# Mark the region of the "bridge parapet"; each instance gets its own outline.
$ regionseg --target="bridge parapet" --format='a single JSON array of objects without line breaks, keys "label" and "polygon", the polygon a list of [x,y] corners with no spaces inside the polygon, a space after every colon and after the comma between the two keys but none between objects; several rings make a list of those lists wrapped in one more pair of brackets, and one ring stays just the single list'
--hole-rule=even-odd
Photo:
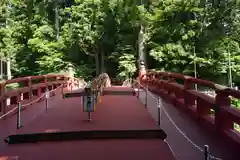
[{"label": "bridge parapet", "polygon": [[[23,77],[10,80],[8,80],[0,84],[0,115],[1,117],[9,111],[13,109],[20,102],[22,103],[30,101],[37,98],[46,92],[46,89],[51,90],[53,90],[59,87],[63,88],[62,89],[62,93],[65,89],[70,90],[71,90],[75,87],[79,88],[82,84],[81,80],[63,75],[57,74],[50,74],[46,75],[32,76],[27,77]],[[55,90],[54,92],[51,92],[51,96],[55,95],[56,94]]]},{"label": "bridge parapet", "polygon": [[[203,127],[205,127],[211,133],[217,134],[222,141],[222,137],[226,142],[234,147],[240,147],[240,130],[234,127],[235,124],[240,125],[240,109],[236,108],[231,105],[231,99],[232,97],[240,99],[240,91],[232,89],[216,84],[213,82],[195,78],[190,76],[186,76],[181,74],[176,73],[164,72],[149,72],[140,80],[143,85],[147,87],[153,92],[159,95],[165,99],[169,101],[175,106],[188,114],[193,118]],[[194,86],[195,84],[215,90],[216,94],[216,97],[212,97],[201,92],[197,90],[195,90]]]}]

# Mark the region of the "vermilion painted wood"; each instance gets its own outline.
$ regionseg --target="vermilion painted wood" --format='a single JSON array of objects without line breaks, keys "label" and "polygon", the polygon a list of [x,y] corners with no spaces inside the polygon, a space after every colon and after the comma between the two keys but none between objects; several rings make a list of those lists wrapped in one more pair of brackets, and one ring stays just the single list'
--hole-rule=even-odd
[{"label": "vermilion painted wood", "polygon": [[[26,133],[47,132],[83,130],[107,130],[146,129],[158,129],[157,125],[141,102],[134,96],[109,96],[102,96],[102,103],[97,106],[97,111],[92,114],[92,122],[87,122],[87,113],[82,112],[82,106],[80,98],[62,99],[57,99],[59,102],[52,106],[47,112],[40,115],[15,133]],[[38,160],[43,159],[49,160],[52,159],[60,159],[58,160],[70,159],[74,160],[83,159],[93,160],[98,159],[102,160],[109,159],[133,159],[144,160],[148,159],[157,160],[161,159],[168,160],[175,160],[167,145],[161,140],[157,139],[155,140],[110,140],[106,141],[100,140],[65,142],[39,143],[35,144],[26,144],[3,146],[2,149],[1,155],[17,155],[21,159],[27,160],[34,159]],[[113,88],[113,90],[117,90],[119,88]]]},{"label": "vermilion painted wood", "polygon": [[[43,93],[44,93],[47,87],[50,91],[51,90],[64,84],[64,88],[70,89],[71,87],[78,86],[78,83],[79,84],[77,79],[73,79],[69,77],[62,75],[53,74],[51,75],[45,75],[37,76],[23,77],[5,81],[5,82],[0,84],[0,116],[3,115],[15,107],[19,103],[17,102],[26,103],[31,101],[35,99],[34,98],[38,97]],[[22,86],[20,88],[14,89],[11,90],[6,88],[7,85],[13,84],[14,83],[18,83]],[[7,106],[7,103],[11,104]]]},{"label": "vermilion painted wood", "polygon": [[[233,148],[239,148],[240,152],[240,132],[233,128],[233,124],[236,123],[240,125],[240,110],[235,108],[231,107],[230,100],[230,96],[240,99],[240,91],[235,90],[220,86],[212,82],[191,77],[175,73],[165,72],[149,72],[141,78],[141,82],[144,86],[149,88],[153,92],[161,96],[164,100],[168,100],[175,106],[188,114],[195,119],[197,123],[203,126],[206,130],[211,132],[219,136],[219,139],[224,140]],[[217,94],[215,98],[209,96],[193,89],[195,84],[213,89]],[[210,115],[210,109],[215,109],[215,115]],[[178,83],[180,79],[183,83]]]},{"label": "vermilion painted wood", "polygon": [[[230,89],[220,87],[214,83],[179,74],[166,72],[148,72],[141,81],[144,85],[149,87],[150,90],[162,96],[166,100],[171,101],[173,105],[182,110],[191,116],[200,124],[204,127],[206,131],[210,131],[216,135],[219,135],[220,140],[224,140],[232,146],[236,148],[239,147],[240,141],[239,131],[233,130],[233,122],[240,123],[240,115],[239,110],[233,109],[230,105],[230,96],[237,98],[239,98],[240,92]],[[72,82],[68,81],[69,78],[62,75],[47,75],[45,76],[36,76],[14,79],[0,85],[0,102],[1,114],[14,107],[15,107],[17,102],[21,101],[20,96],[22,92],[27,93],[22,96],[25,97],[24,103],[31,99],[31,100],[37,96],[33,96],[28,93],[34,93],[34,95],[39,95],[42,88],[46,87],[46,82],[50,85],[49,87],[59,84],[66,83],[65,85],[69,90],[72,83],[77,84],[77,81]],[[206,95],[203,95],[197,91],[194,90],[194,84],[206,86],[215,90],[217,94],[215,99],[210,98]],[[15,83],[21,81],[24,85],[22,89],[11,91],[5,91],[5,86],[10,83]],[[218,110],[214,116],[209,116],[208,112],[209,108],[215,108]],[[5,106],[7,98],[11,98],[12,105],[8,107]],[[53,82],[48,81],[48,79],[54,79],[54,77],[59,77]],[[39,83],[35,84],[35,79],[43,80]],[[178,84],[178,80],[182,80],[182,84]]]}]

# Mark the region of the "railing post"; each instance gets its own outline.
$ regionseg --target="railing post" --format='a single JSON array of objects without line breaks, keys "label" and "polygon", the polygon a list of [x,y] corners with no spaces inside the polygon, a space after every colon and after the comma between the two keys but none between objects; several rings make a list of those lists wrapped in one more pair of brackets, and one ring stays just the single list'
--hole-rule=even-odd
[{"label": "railing post", "polygon": [[[1,101],[1,105],[3,112],[3,114],[6,114],[7,112],[7,107],[6,102],[7,104],[6,99],[4,99]],[[3,119],[6,120],[6,116],[4,116]]]},{"label": "railing post", "polygon": [[89,122],[92,121],[91,114],[91,112],[88,112],[88,120]]},{"label": "railing post", "polygon": [[149,88],[151,92],[152,91],[152,87],[150,79],[147,77],[142,81],[145,81],[143,86],[148,86],[148,90]]},{"label": "railing post", "polygon": [[64,87],[65,83],[64,82],[60,85],[62,85],[61,90],[62,97],[64,98]]},{"label": "railing post", "polygon": [[147,108],[148,95],[148,86],[147,84],[145,91],[145,108]]},{"label": "railing post", "polygon": [[138,85],[138,90],[137,93],[138,91],[137,96],[139,99],[140,91],[140,85],[141,83],[139,81],[137,87]]},{"label": "railing post", "polygon": [[131,88],[134,88],[133,82],[133,78],[130,79]]},{"label": "railing post", "polygon": [[157,103],[158,111],[158,124],[160,127],[161,123],[160,125],[161,121],[160,123],[161,119],[160,121],[161,117],[161,107],[160,109],[161,105],[161,100],[159,96],[158,99]]},{"label": "railing post", "polygon": [[18,106],[17,119],[17,129],[21,128],[21,110],[22,106],[20,102],[18,102]]},{"label": "railing post", "polygon": [[189,78],[185,78],[184,81],[184,90],[188,90],[193,89],[193,85],[190,80]]},{"label": "railing post", "polygon": [[28,81],[29,93],[29,99],[32,99],[33,94],[32,89],[32,82],[31,77],[28,77]]},{"label": "railing post", "polygon": [[[172,73],[168,73],[168,79],[167,83],[176,83],[175,77],[174,79],[172,76],[173,74]],[[170,91],[170,95],[171,93],[173,91]]]},{"label": "railing post", "polygon": [[208,145],[204,145],[204,160],[210,160],[209,157],[210,159],[209,154],[209,146]]},{"label": "railing post", "polygon": [[[6,114],[6,101],[4,97],[5,89],[5,84],[3,83],[1,84],[0,85],[0,97],[2,97],[1,102],[0,103],[1,103],[0,107],[2,107],[0,109],[2,110],[3,114]],[[6,119],[6,116],[4,116],[4,119]]]},{"label": "railing post", "polygon": [[228,117],[223,114],[223,109],[231,106],[231,101],[229,97],[228,93],[223,90],[217,90],[216,92],[217,94],[215,98],[216,108],[217,106],[217,112],[215,112],[215,122],[217,130],[218,131],[220,131],[232,129],[234,128],[234,125],[232,121],[228,119]]},{"label": "railing post", "polygon": [[44,74],[44,79],[45,87],[48,88],[47,80],[48,80],[47,76],[45,75]]},{"label": "railing post", "polygon": [[49,106],[49,98],[50,96],[48,88],[46,88],[46,98],[45,96],[46,100],[46,105],[45,103],[46,107],[45,105],[46,108],[46,112],[48,110]]},{"label": "railing post", "polygon": [[98,95],[98,100],[100,105],[102,103],[101,96],[101,87],[103,86],[100,86],[97,91]]},{"label": "railing post", "polygon": [[194,106],[195,104],[195,99],[193,99],[193,98],[188,91],[189,90],[193,89],[193,85],[190,81],[189,79],[185,79],[184,82],[184,103],[187,107],[190,106]]},{"label": "railing post", "polygon": [[158,79],[156,79],[156,84],[158,91],[157,89],[157,94],[160,94],[161,96],[162,91],[161,91],[163,88],[162,84],[162,80]]},{"label": "railing post", "polygon": [[84,91],[85,95],[84,93],[83,104],[83,111],[88,113],[88,121],[90,122],[92,120],[91,113],[94,108],[95,97],[94,96],[93,90],[87,86],[88,87],[84,88]]},{"label": "railing post", "polygon": [[73,78],[71,76],[71,85],[70,90],[72,93],[74,82]]},{"label": "railing post", "polygon": [[21,92],[17,94],[16,102],[13,104],[18,104],[18,102],[21,102]]},{"label": "railing post", "polygon": [[149,89],[155,92],[158,90],[157,86],[155,84],[155,74],[153,73],[150,75],[150,79],[148,84],[146,85],[149,86],[149,85],[151,86],[147,88],[151,88]]}]

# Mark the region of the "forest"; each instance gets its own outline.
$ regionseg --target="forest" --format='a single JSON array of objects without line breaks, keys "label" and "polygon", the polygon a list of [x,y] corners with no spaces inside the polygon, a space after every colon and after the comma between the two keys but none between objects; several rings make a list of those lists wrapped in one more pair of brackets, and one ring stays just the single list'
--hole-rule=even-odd
[{"label": "forest", "polygon": [[166,71],[179,73],[194,76],[199,78],[211,80],[221,84],[229,85],[230,74],[235,85],[240,85],[240,0],[0,0],[0,57],[8,57],[11,61],[11,70],[14,77],[53,73],[60,73],[66,70],[69,66],[73,66],[77,77],[91,78],[102,72],[107,72],[110,76],[125,79],[134,75],[137,70],[139,57],[146,59],[147,68],[159,71]]}]

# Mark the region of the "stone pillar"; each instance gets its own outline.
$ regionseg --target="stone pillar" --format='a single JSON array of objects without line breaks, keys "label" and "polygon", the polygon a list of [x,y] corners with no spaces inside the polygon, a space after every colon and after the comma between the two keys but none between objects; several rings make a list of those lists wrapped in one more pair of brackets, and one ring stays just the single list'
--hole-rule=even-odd
[{"label": "stone pillar", "polygon": [[72,66],[69,66],[68,69],[68,75],[70,78],[70,82],[69,80],[70,85],[68,89],[69,89],[71,92],[74,86],[74,71]]},{"label": "stone pillar", "polygon": [[68,70],[68,76],[72,78],[74,77],[74,72],[72,67],[69,67]]}]

